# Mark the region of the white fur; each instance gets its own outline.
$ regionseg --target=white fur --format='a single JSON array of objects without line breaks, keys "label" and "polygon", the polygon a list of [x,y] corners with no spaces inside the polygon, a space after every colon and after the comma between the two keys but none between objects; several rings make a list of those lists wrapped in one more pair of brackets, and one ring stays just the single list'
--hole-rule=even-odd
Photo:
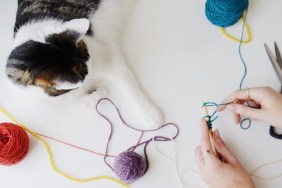
[{"label": "white fur", "polygon": [[37,41],[37,42],[46,43],[45,38],[51,34],[57,34],[63,32],[67,30],[74,30],[82,34],[82,36],[86,33],[89,27],[89,20],[84,18],[80,18],[82,19],[75,19],[64,23],[58,20],[51,20],[53,19],[45,20],[41,20],[37,21],[29,22],[21,27],[18,31],[15,36],[13,48],[15,48],[30,40]]},{"label": "white fur", "polygon": [[[89,69],[88,74],[81,87],[65,94],[58,96],[53,100],[68,99],[72,100],[77,99],[93,107],[97,102],[97,100],[103,97],[109,97],[115,101],[123,114],[134,119],[135,127],[142,129],[151,129],[159,127],[163,122],[163,117],[161,112],[151,102],[141,89],[134,75],[127,65],[124,58],[120,52],[118,42],[124,19],[126,14],[130,8],[132,0],[103,0],[98,11],[94,15],[91,20],[94,31],[94,38],[86,36],[83,38],[88,48],[90,56],[90,59],[87,63]],[[56,33],[61,32],[64,27],[61,27],[62,23],[52,20],[45,21],[38,23],[31,23],[22,27],[16,37],[15,46],[20,44],[29,39],[44,42],[44,36],[56,31]],[[66,85],[61,83],[56,87],[64,89],[75,86]],[[41,90],[36,93],[42,93],[42,90]]]},{"label": "white fur", "polygon": [[62,24],[61,26],[63,30],[72,30],[76,31],[81,34],[86,34],[87,30],[88,31],[90,23],[88,19],[84,18],[79,18],[81,19],[74,19],[69,21]]},{"label": "white fur", "polygon": [[99,10],[92,16],[91,21],[91,22],[94,27],[93,26],[95,37],[96,37],[100,39],[109,43],[115,42],[119,42],[120,34],[123,24],[124,26],[124,21],[129,14],[129,12],[132,8],[133,7],[133,3],[137,3],[136,2],[135,0],[103,0],[100,6],[99,5]]},{"label": "white fur", "polygon": [[7,80],[7,82],[6,82],[10,92],[14,99],[15,98],[30,99],[34,98],[38,99],[42,99],[46,100],[50,99],[50,96],[46,95],[41,87],[33,86],[29,86],[27,87],[22,85],[14,84],[14,82],[9,79],[6,77],[5,77]]},{"label": "white fur", "polygon": [[81,92],[87,93],[92,90],[97,90],[91,95],[85,95],[82,100],[91,106],[94,106],[99,98],[107,96],[115,101],[126,118],[132,124],[134,121],[134,126],[141,129],[151,129],[159,127],[163,122],[163,118],[162,114],[144,93],[140,87],[134,75],[125,62],[125,60],[119,50],[117,45],[101,42],[96,39],[86,40],[87,45],[92,47],[90,49],[90,54],[94,54],[89,61],[91,69],[89,71],[90,73],[84,83],[83,87],[79,88]]},{"label": "white fur", "polygon": [[75,89],[81,87],[83,83],[81,82],[74,83],[66,82],[56,81],[54,82],[55,84],[55,88],[58,90],[66,90]]}]

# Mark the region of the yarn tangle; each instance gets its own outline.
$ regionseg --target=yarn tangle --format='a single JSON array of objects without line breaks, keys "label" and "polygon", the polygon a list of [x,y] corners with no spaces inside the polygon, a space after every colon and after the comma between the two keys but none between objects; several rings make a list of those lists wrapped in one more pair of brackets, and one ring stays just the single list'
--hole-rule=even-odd
[{"label": "yarn tangle", "polygon": [[19,122],[14,118],[7,112],[4,110],[0,108],[0,112],[4,114],[10,119],[29,133],[37,139],[42,142],[43,146],[44,145],[48,155],[52,169],[57,173],[66,178],[73,181],[82,183],[87,182],[100,180],[104,180],[105,179],[111,181],[120,185],[123,187],[128,188],[129,186],[129,185],[121,181],[109,176],[99,176],[95,177],[83,178],[83,179],[70,176],[63,172],[55,165],[55,160],[54,162],[53,156],[51,152],[50,146],[48,144],[45,140],[45,139],[38,135],[34,132]]},{"label": "yarn tangle", "polygon": [[[11,131],[10,134],[6,134],[7,131],[1,131],[1,137],[0,148],[3,154],[0,157],[4,156],[0,160],[5,162],[2,163],[10,164],[14,164],[24,158],[27,152],[29,144],[28,136],[25,131],[26,131],[41,141],[44,145],[47,151],[50,161],[53,170],[68,179],[79,182],[87,182],[95,180],[103,179],[107,179],[111,181],[115,182],[125,187],[130,187],[125,183],[132,183],[144,175],[149,168],[149,164],[147,152],[147,148],[148,144],[152,141],[170,141],[171,139],[166,137],[160,136],[156,136],[148,140],[141,142],[141,139],[145,131],[146,132],[151,132],[159,130],[167,126],[172,125],[176,128],[177,132],[173,139],[177,137],[179,133],[179,129],[177,125],[170,123],[164,125],[159,128],[152,130],[140,130],[133,127],[126,123],[116,105],[111,100],[107,98],[103,98],[98,101],[96,105],[96,109],[98,114],[108,121],[111,127],[111,132],[108,140],[105,154],[103,154],[92,151],[52,138],[32,131],[25,126],[20,123],[8,113],[1,108],[0,111],[8,117],[13,121],[17,123],[18,125],[11,123],[4,124],[0,124],[0,128],[4,129],[6,124]],[[69,176],[64,173],[57,168],[55,164],[52,156],[50,147],[46,141],[41,137],[44,137],[63,144],[82,150],[104,156],[104,162],[108,165],[121,181],[120,181],[108,176],[103,176],[93,177],[85,179],[81,179]],[[133,130],[142,132],[137,144],[131,147],[126,151],[122,153],[115,157],[115,162],[113,168],[107,161],[107,157],[114,157],[114,156],[108,154],[109,146],[110,141],[113,133],[113,125],[109,118],[108,118],[99,111],[98,106],[103,99],[109,101],[115,108],[120,118],[125,125]],[[7,150],[17,157],[17,160],[13,159],[9,159],[9,163],[8,163],[6,158],[7,154],[5,153],[6,149],[2,149],[2,145],[8,143],[7,139],[10,135],[14,135],[13,138],[17,139],[16,146],[19,141],[23,141],[14,130],[15,128],[22,131],[22,134],[25,135],[25,142],[22,142],[28,147],[20,147],[20,149],[25,149],[23,153],[16,152],[10,152],[15,150]],[[136,148],[141,146],[144,145],[144,151],[145,159],[134,151]]]},{"label": "yarn tangle", "polygon": [[[96,109],[97,113],[107,121],[111,129],[107,144],[106,149],[104,160],[106,164],[116,175],[119,179],[127,183],[132,183],[137,180],[144,175],[147,171],[149,167],[149,162],[147,152],[147,147],[150,142],[155,141],[160,141],[162,142],[171,141],[171,139],[167,137],[161,136],[154,136],[153,138],[149,139],[129,148],[127,151],[123,152],[116,157],[113,168],[108,162],[107,157],[110,142],[112,138],[113,132],[113,124],[109,118],[99,111],[99,106],[102,101],[108,101],[115,109],[119,117],[124,125],[133,130],[141,132],[152,132],[160,130],[168,126],[174,126],[176,129],[176,134],[172,138],[173,140],[176,139],[179,134],[179,129],[177,125],[173,123],[168,123],[156,129],[150,130],[143,130],[137,129],[130,125],[125,121],[116,105],[108,98],[103,98],[98,101],[96,105]],[[141,155],[131,151],[133,148],[137,148],[141,146],[144,146],[143,150],[145,158],[144,160]]]}]

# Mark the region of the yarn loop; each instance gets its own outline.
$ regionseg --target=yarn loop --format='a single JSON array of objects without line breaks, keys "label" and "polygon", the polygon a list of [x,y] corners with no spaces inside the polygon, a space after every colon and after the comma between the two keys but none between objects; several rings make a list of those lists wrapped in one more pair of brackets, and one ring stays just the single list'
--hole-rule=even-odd
[{"label": "yarn loop", "polygon": [[[121,181],[128,183],[132,183],[141,177],[146,173],[149,168],[149,164],[147,152],[147,147],[150,142],[155,141],[165,142],[175,140],[179,134],[179,129],[177,125],[173,123],[168,123],[163,125],[158,128],[149,130],[142,130],[135,128],[127,123],[122,116],[120,111],[113,101],[108,98],[101,98],[96,105],[96,109],[97,113],[107,121],[110,126],[111,130],[108,140],[105,153],[104,160],[105,164],[112,170]],[[118,155],[115,160],[114,166],[112,167],[107,160],[109,145],[111,141],[113,133],[113,124],[109,118],[99,111],[98,105],[103,101],[108,101],[115,109],[124,125],[133,130],[140,132],[154,132],[162,129],[169,126],[173,126],[176,130],[176,134],[172,138],[168,138],[163,136],[156,136],[154,137],[139,143],[131,147],[126,151]],[[143,146],[144,155],[144,159],[138,154],[133,151],[137,148]]]},{"label": "yarn loop", "polygon": [[205,6],[205,11],[207,19],[213,24],[220,27],[227,27],[233,25],[239,20],[242,15],[244,11],[244,10],[248,8],[249,2],[248,0],[207,0]]},{"label": "yarn loop", "polygon": [[137,152],[130,151],[126,151],[124,152],[123,152],[116,157],[115,160],[113,168],[116,175],[120,180],[130,184],[131,183],[132,183],[138,179],[143,176],[146,170],[147,166],[146,162],[143,157],[136,153]]},{"label": "yarn loop", "polygon": [[10,166],[16,164],[22,160],[26,155],[28,151],[29,147],[29,138],[25,130],[21,127],[15,124],[11,123],[1,123],[0,126],[0,164]]}]

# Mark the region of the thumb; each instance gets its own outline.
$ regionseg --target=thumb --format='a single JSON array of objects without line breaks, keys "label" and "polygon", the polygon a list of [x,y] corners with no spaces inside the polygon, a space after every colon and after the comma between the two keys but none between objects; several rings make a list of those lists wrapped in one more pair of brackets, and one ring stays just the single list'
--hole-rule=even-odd
[{"label": "thumb", "polygon": [[233,154],[229,149],[224,142],[220,137],[218,130],[216,130],[213,135],[214,143],[214,145],[216,149],[220,154],[223,158],[225,163],[226,162],[229,163],[234,166],[238,166],[238,164],[240,164],[236,157]]},{"label": "thumb", "polygon": [[247,106],[240,104],[229,104],[227,107],[229,110],[236,114],[242,115],[253,118],[258,119],[259,119],[259,118],[261,114],[261,109],[257,109]]}]

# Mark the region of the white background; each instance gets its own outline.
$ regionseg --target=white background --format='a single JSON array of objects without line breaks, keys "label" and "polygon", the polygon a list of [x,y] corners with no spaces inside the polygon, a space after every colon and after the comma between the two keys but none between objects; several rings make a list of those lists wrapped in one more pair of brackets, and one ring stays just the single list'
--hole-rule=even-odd
[{"label": "white background", "polygon": [[[238,53],[238,44],[227,39],[221,34],[218,28],[210,23],[205,17],[204,8],[205,0],[140,0],[129,19],[124,31],[123,44],[124,53],[141,86],[150,97],[160,108],[164,114],[167,122],[175,122],[180,126],[181,132],[175,144],[177,160],[177,166],[179,174],[187,168],[197,169],[194,156],[194,149],[199,143],[199,133],[198,122],[201,115],[201,101],[212,101],[219,102],[231,92],[239,87],[239,83],[243,74],[243,68]],[[94,109],[85,108],[77,103],[60,105],[21,96],[16,93],[10,93],[6,85],[4,74],[6,61],[11,49],[16,8],[16,1],[7,1],[1,0],[0,13],[0,72],[0,105],[32,130],[93,150],[104,152],[105,146],[109,131],[109,127],[97,114]],[[242,47],[242,53],[248,68],[248,74],[243,87],[270,86],[277,90],[281,89],[280,85],[262,44],[266,43],[272,48],[275,40],[282,49],[281,23],[282,13],[281,9],[282,5],[281,0],[251,0],[247,21],[250,26],[253,39],[251,43]],[[268,135],[268,123],[253,121],[252,127],[246,132],[233,123],[231,115],[227,112],[223,112],[213,126],[218,128],[223,138],[249,172],[263,163],[282,158],[282,141],[274,139]],[[0,186],[12,188],[25,187],[60,188],[121,187],[116,184],[105,181],[100,181],[81,184],[65,179],[57,174],[51,169],[46,152],[42,144],[30,136],[31,143],[29,152],[26,158],[18,164],[10,167],[0,166]],[[79,178],[85,178],[98,175],[104,175],[115,176],[103,162],[103,158],[86,152],[77,150],[48,140],[52,150],[57,166],[66,173]],[[149,149],[150,168],[145,176],[132,185],[133,188],[156,187],[170,188],[180,186],[177,176],[175,164],[163,157],[150,144]],[[139,134],[123,127],[112,113],[115,124],[115,133],[110,148],[110,153],[117,154],[125,150],[136,143]],[[273,187],[282,187],[282,178],[270,181],[263,181],[253,178],[258,188]],[[263,169],[260,174],[266,176],[272,176],[282,172],[282,165]],[[190,174],[183,174],[183,181],[195,184],[202,185],[201,181],[197,176]],[[242,23],[238,23],[226,29],[236,37],[240,37]],[[173,144],[158,144],[163,153],[173,157]],[[0,120],[8,120],[1,115]],[[148,133],[146,137],[152,136]]]}]

